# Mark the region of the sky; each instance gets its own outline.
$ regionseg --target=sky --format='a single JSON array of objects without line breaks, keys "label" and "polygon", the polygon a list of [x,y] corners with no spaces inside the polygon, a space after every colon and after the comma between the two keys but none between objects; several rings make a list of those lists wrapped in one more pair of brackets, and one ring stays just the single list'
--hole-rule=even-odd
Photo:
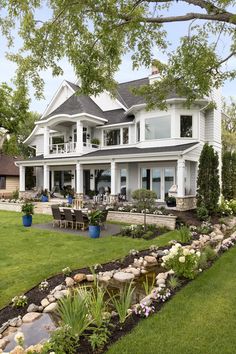
[{"label": "sky", "polygon": [[[52,77],[50,71],[44,72],[43,71],[42,76],[45,82],[45,88],[44,93],[45,99],[40,101],[35,99],[32,89],[31,96],[31,101],[30,108],[32,111],[36,111],[42,114],[54,94],[64,79],[75,83],[76,79],[73,69],[66,59],[61,62],[64,72],[63,76],[57,77]],[[132,62],[129,54],[123,57],[122,63],[115,77],[118,82],[130,81],[136,79],[148,76],[151,72],[151,69],[147,68],[141,68],[135,71],[132,71]],[[13,63],[6,59],[5,53],[8,49],[7,48],[5,39],[1,36],[0,45],[1,43],[0,60],[0,82],[6,82],[12,86],[11,80],[15,74],[16,67]],[[171,48],[175,49],[179,42],[180,37],[186,34],[188,29],[189,23],[182,23],[171,23],[164,26],[168,33],[167,41],[171,42]],[[232,96],[232,97],[236,98],[236,80],[230,81],[232,82],[227,81],[222,88],[222,95],[226,97]],[[226,38],[220,38],[218,49],[220,53],[224,58],[229,52],[229,40]],[[179,3],[173,8],[172,12],[176,15],[185,12],[190,12],[197,8]],[[154,55],[160,60],[166,61],[166,57],[161,53],[157,52],[154,47]],[[236,58],[232,58],[227,64],[228,68],[232,68],[236,66]],[[40,11],[41,18],[45,18],[48,14],[47,8]],[[20,39],[16,35],[15,45],[17,49],[20,45]]]}]

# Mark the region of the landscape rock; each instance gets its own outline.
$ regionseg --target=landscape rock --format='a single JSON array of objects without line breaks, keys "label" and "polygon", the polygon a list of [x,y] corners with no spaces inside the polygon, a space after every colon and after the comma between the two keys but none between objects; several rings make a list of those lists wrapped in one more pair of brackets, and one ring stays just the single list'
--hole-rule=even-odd
[{"label": "landscape rock", "polygon": [[62,291],[56,291],[54,294],[55,299],[59,300],[60,299],[67,295],[67,291],[66,293],[65,290],[60,290]]},{"label": "landscape rock", "polygon": [[94,275],[93,274],[90,274],[86,275],[86,280],[90,282],[93,282],[94,280]]},{"label": "landscape rock", "polygon": [[156,277],[157,281],[159,279],[164,279],[165,281],[166,277],[167,279],[168,273],[159,273]]},{"label": "landscape rock", "polygon": [[5,323],[4,322],[0,328],[0,335],[2,333],[8,328],[9,324],[10,323],[6,322]]},{"label": "landscape rock", "polygon": [[25,350],[25,353],[41,353],[43,346],[43,344],[39,344],[41,343],[34,345],[32,345]]},{"label": "landscape rock", "polygon": [[133,274],[135,276],[139,276],[140,274],[140,269],[138,268],[130,267],[126,269],[126,272],[129,273]]},{"label": "landscape rock", "polygon": [[45,298],[41,300],[41,304],[43,307],[47,307],[49,304],[50,303],[48,299],[46,298]]},{"label": "landscape rock", "polygon": [[27,312],[38,312],[39,310],[39,306],[38,306],[33,303],[29,305],[27,309]]},{"label": "landscape rock", "polygon": [[26,313],[28,314],[24,315],[22,319],[23,323],[28,323],[32,322],[37,319],[41,316],[41,314],[37,312],[29,312],[31,313]]},{"label": "landscape rock", "polygon": [[157,279],[156,284],[159,285],[165,284],[165,279],[159,278],[161,279]]},{"label": "landscape rock", "polygon": [[75,278],[73,278],[76,283],[79,283],[85,280],[86,279],[86,275],[83,273],[78,273],[73,277]]},{"label": "landscape rock", "polygon": [[157,261],[156,257],[152,256],[146,256],[144,257],[145,261],[147,261],[149,263],[156,264],[157,262]]},{"label": "landscape rock", "polygon": [[134,274],[130,273],[122,272],[118,272],[114,274],[114,279],[120,282],[125,282],[133,280],[134,276]]},{"label": "landscape rock", "polygon": [[12,351],[11,350],[9,354],[24,354],[25,353],[24,349],[20,346],[16,346]]},{"label": "landscape rock", "polygon": [[139,302],[142,304],[146,304],[144,305],[150,306],[151,305],[153,300],[151,296],[149,295],[148,295]]},{"label": "landscape rock", "polygon": [[10,341],[6,338],[2,338],[1,340],[0,338],[0,349],[4,349],[9,342]]},{"label": "landscape rock", "polygon": [[17,331],[17,327],[15,327],[9,326],[4,333],[4,337],[6,337],[13,333],[15,333]]},{"label": "landscape rock", "polygon": [[47,296],[48,301],[51,303],[51,302],[55,302],[55,300],[56,300],[54,296],[50,294],[50,295]]},{"label": "landscape rock", "polygon": [[65,282],[67,287],[73,287],[75,283],[76,282],[72,279],[74,278],[68,277],[66,277]]},{"label": "landscape rock", "polygon": [[98,280],[102,282],[108,282],[112,279],[111,278],[110,276],[100,275],[99,277],[98,275]]},{"label": "landscape rock", "polygon": [[163,257],[165,254],[165,252],[161,250],[157,250],[157,252],[156,252],[158,257]]},{"label": "landscape rock", "polygon": [[21,320],[21,316],[17,317],[14,318],[9,320],[8,322],[9,326],[16,327],[20,326],[22,322]]},{"label": "landscape rock", "polygon": [[56,302],[52,302],[54,303],[50,303],[47,307],[44,308],[43,312],[45,313],[54,312],[57,308],[58,304]]},{"label": "landscape rock", "polygon": [[149,272],[145,269],[141,269],[141,273],[143,274],[147,274]]}]

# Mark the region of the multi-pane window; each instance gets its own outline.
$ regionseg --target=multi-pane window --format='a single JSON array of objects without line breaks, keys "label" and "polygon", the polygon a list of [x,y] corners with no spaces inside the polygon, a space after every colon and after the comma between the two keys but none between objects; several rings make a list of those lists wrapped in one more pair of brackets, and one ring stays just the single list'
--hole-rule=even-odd
[{"label": "multi-pane window", "polygon": [[4,176],[0,176],[0,189],[6,189],[6,177]]},{"label": "multi-pane window", "polygon": [[105,146],[116,145],[120,145],[120,129],[113,129],[115,130],[110,130],[104,131],[104,144]]},{"label": "multi-pane window", "polygon": [[141,141],[140,140],[140,122],[137,122],[136,126],[136,130],[137,142]]},{"label": "multi-pane window", "polygon": [[192,137],[192,116],[190,115],[181,115],[180,118],[180,137]]},{"label": "multi-pane window", "polygon": [[129,142],[129,128],[123,128],[123,144],[128,144]]},{"label": "multi-pane window", "polygon": [[171,136],[171,116],[161,116],[163,117],[150,118],[145,120],[145,139],[148,140],[157,139],[161,139],[170,138]]}]

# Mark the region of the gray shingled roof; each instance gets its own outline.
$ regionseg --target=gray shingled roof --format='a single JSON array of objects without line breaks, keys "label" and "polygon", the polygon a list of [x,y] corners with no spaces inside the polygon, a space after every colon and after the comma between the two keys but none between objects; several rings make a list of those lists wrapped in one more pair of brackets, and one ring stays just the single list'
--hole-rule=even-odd
[{"label": "gray shingled roof", "polygon": [[[107,149],[99,149],[84,155],[77,157],[83,159],[87,157],[95,157],[116,156],[125,155],[142,154],[155,153],[174,152],[178,152],[182,153],[186,150],[198,144],[198,142],[195,142],[191,143],[171,146],[153,147],[147,148],[129,147],[125,148]],[[72,159],[76,157],[72,156],[69,156],[65,154],[65,156],[61,157],[57,157],[53,156],[50,158],[45,159],[42,154],[28,159],[27,161],[38,161],[45,160],[54,159],[58,160],[67,158]]]},{"label": "gray shingled roof", "polygon": [[121,103],[125,104],[127,108],[129,108],[134,105],[146,103],[143,96],[137,96],[132,93],[132,88],[137,88],[143,85],[147,85],[149,83],[149,79],[147,77],[145,78],[139,79],[127,82],[121,83],[118,86],[118,90],[117,88],[118,93],[117,98]]},{"label": "gray shingled roof", "polygon": [[0,153],[0,175],[5,176],[19,176],[19,169],[15,164],[16,161],[20,160],[20,157],[14,157],[6,155]]}]

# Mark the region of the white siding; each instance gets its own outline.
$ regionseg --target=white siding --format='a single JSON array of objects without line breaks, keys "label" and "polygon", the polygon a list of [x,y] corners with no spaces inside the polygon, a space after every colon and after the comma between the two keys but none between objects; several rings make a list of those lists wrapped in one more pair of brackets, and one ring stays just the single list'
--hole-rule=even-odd
[{"label": "white siding", "polygon": [[103,111],[107,111],[111,110],[120,109],[122,108],[122,105],[116,100],[111,97],[111,95],[106,92],[104,92],[96,96],[92,96],[90,97]]}]

